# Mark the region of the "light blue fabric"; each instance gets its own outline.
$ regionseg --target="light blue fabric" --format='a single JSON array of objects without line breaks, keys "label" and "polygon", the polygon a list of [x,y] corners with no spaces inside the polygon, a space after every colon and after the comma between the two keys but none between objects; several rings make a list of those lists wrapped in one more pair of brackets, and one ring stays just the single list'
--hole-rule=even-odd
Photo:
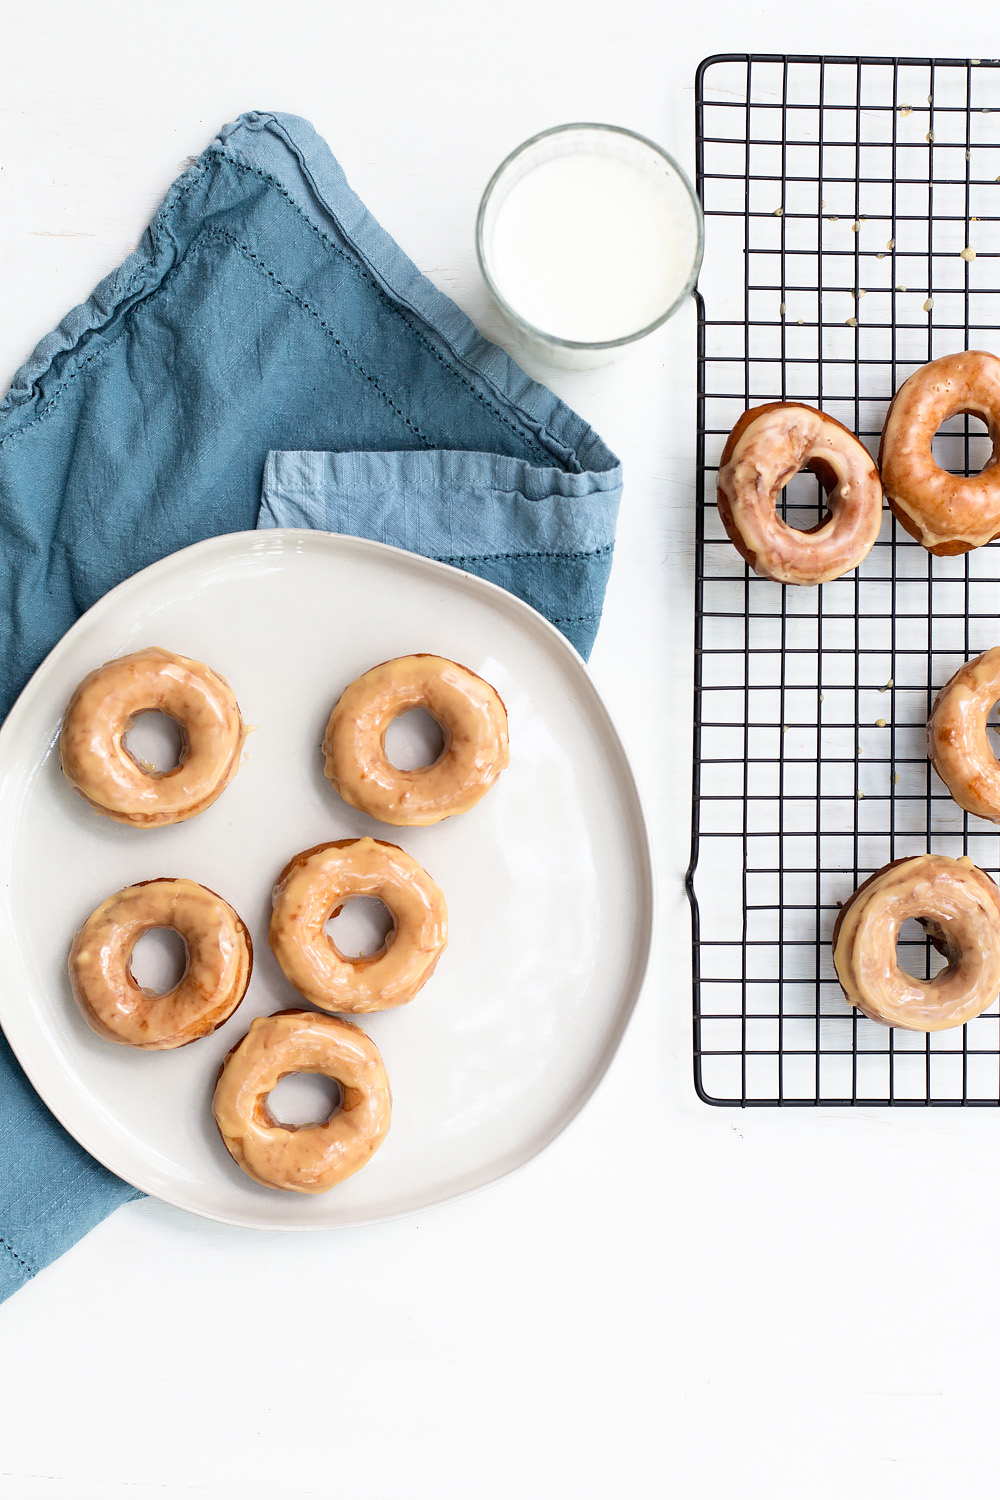
[{"label": "light blue fabric", "polygon": [[[43,657],[80,613],[126,576],[183,546],[217,534],[268,524],[319,527],[367,536],[452,562],[500,583],[546,613],[586,655],[597,629],[610,562],[621,479],[618,461],[582,420],[480,336],[459,309],[425,280],[354,196],[324,142],[299,118],[255,111],[224,127],[202,157],[171,188],[136,252],[38,345],[0,406],[0,717]],[[41,1104],[0,1038],[0,1299],[13,1290],[135,1191],[103,1170],[65,1134]]]}]

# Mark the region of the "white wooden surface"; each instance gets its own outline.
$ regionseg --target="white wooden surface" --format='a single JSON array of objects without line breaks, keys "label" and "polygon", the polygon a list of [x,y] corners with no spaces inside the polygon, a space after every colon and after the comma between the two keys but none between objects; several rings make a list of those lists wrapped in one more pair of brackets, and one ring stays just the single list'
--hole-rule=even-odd
[{"label": "white wooden surface", "polygon": [[[681,891],[689,828],[690,611],[694,429],[693,308],[626,361],[605,371],[547,376],[623,456],[627,480],[617,560],[593,668],[636,760],[652,819],[661,888],[660,930],[651,978],[613,1070],[579,1121],[536,1164],[480,1196],[401,1223],[329,1236],[277,1237],[223,1230],[148,1201],[125,1208],[0,1309],[0,1494],[5,1498],[360,1496],[367,1500],[581,1500],[611,1496],[925,1497],[996,1494],[997,1337],[1000,1113],[732,1112],[702,1107],[691,1090],[688,919]],[[346,6],[329,0],[72,4],[5,9],[0,60],[0,369],[10,374],[40,336],[131,248],[165,188],[223,121],[252,106],[292,110],[313,120],[372,209],[415,259],[493,335],[502,334],[475,273],[472,230],[479,190],[503,154],[532,131],[575,117],[613,120],[654,136],[691,166],[693,70],[702,55],[728,49],[989,55],[998,51],[995,15],[983,0],[950,11],[922,0],[845,0],[832,12],[779,0],[677,8],[646,0],[510,0],[490,7],[437,0]]]}]

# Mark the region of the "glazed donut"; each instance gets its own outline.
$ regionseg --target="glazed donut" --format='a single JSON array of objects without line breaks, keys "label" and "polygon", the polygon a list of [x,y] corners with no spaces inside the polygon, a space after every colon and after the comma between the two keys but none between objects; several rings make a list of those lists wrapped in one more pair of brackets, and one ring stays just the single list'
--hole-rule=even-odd
[{"label": "glazed donut", "polygon": [[[880,444],[879,465],[888,504],[901,525],[934,555],[965,554],[1000,535],[1000,359],[984,351],[968,351],[940,357],[912,374],[897,391],[887,413]],[[962,414],[976,415],[984,420],[993,446],[989,460],[980,474],[957,477],[940,468],[932,456],[932,439],[946,419]]]},{"label": "glazed donut", "polygon": [[[329,718],[323,745],[326,775],[345,802],[385,823],[398,826],[427,825],[468,810],[478,802],[509,763],[506,710],[496,691],[484,680],[455,662],[434,655],[418,654],[395,659],[370,669],[345,690]],[[444,732],[445,746],[435,763],[413,770],[398,770],[385,756],[385,733],[394,718],[414,708],[422,708],[436,720]]]},{"label": "glazed donut", "polygon": [[991,709],[1000,699],[1000,648],[995,647],[963,665],[938,694],[927,725],[928,755],[936,771],[958,805],[966,811],[995,822],[1000,822],[1000,766],[987,734],[987,719]]},{"label": "glazed donut", "polygon": [[[220,896],[191,880],[159,878],[125,888],[101,903],[76,935],[69,956],[69,972],[74,995],[89,1026],[106,1040],[141,1049],[164,1050],[183,1046],[219,1028],[238,1007],[248,987],[253,963],[252,942],[243,921]],[[132,975],[129,962],[138,939],[155,928],[169,928],[180,934],[187,948],[187,968],[176,986],[162,995],[139,987]]]},{"label": "glazed donut", "polygon": [[[447,910],[443,894],[418,863],[397,846],[369,838],[321,844],[296,856],[283,870],[274,890],[269,942],[283,973],[304,998],[328,1012],[360,1013],[391,1008],[410,1002],[430,977],[447,943]],[[389,910],[395,923],[381,951],[354,959],[343,956],[324,929],[327,921],[338,913],[344,902],[358,896],[377,897]]]},{"label": "glazed donut", "polygon": [[[243,1040],[228,1054],[220,1069],[213,1102],[213,1113],[224,1144],[235,1162],[255,1181],[266,1186],[305,1193],[323,1193],[364,1166],[385,1138],[390,1125],[391,1093],[381,1056],[373,1041],[359,1027],[335,1018],[305,1011],[286,1011],[255,1019]],[[285,1125],[275,1120],[268,1107],[268,1095],[282,1077],[294,1072],[323,1074],[341,1085],[341,1103],[325,1122],[303,1126]]]},{"label": "glazed donut", "polygon": [[[112,661],[90,673],[74,692],[65,715],[60,740],[61,765],[69,783],[99,812],[116,821],[144,828],[172,824],[194,817],[213,803],[237,773],[246,732],[234,694],[224,679],[202,663],[156,648],[148,648]],[[176,721],[182,730],[182,749],[178,765],[165,773],[145,769],[132,755],[123,739],[137,716],[148,711],[159,711]]]},{"label": "glazed donut", "polygon": [[[839,911],[833,932],[834,959],[839,981],[849,1004],[873,1020],[908,1030],[932,1032],[962,1025],[990,1007],[1000,990],[1000,890],[970,859],[926,854],[893,861],[864,882]],[[904,921],[916,918],[936,948],[948,958],[948,966],[931,980],[918,979],[899,968],[896,946]]]},{"label": "glazed donut", "polygon": [[[847,428],[831,417],[807,405],[791,402],[774,402],[747,410],[739,419],[726,442],[718,470],[717,506],[728,536],[748,564],[757,574],[787,584],[814,585],[830,581],[857,567],[872,548],[881,526],[882,492],[877,470],[867,450]],[[790,527],[777,514],[778,496],[785,485],[802,469],[815,473],[826,492],[829,517],[807,532]]]}]

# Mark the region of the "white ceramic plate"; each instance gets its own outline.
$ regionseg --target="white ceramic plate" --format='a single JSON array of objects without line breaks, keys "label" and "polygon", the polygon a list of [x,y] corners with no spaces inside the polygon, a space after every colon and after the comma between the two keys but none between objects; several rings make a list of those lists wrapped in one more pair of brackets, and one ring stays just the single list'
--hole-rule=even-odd
[{"label": "white ceramic plate", "polygon": [[[650,861],[642,813],[625,752],[581,660],[554,627],[507,592],[456,570],[379,544],[323,533],[266,530],[220,537],[179,552],[123,583],[80,619],[39,668],[0,731],[0,1022],[36,1090],[75,1138],[109,1168],[145,1191],[200,1215],[244,1226],[310,1228],[369,1222],[432,1205],[501,1177],[547,1146],[590,1096],[615,1051],[645,972],[652,917]],[[215,1130],[209,1104],[219,1063],[256,1015],[302,1003],[278,970],[266,942],[271,885],[292,854],[322,841],[370,833],[386,837],[411,851],[442,887],[449,905],[451,942],[429,984],[407,1008],[362,1018],[385,1060],[395,1099],[390,1135],[366,1169],[323,1196],[288,1194],[257,1186],[231,1162]],[[61,714],[78,680],[103,661],[150,644],[207,661],[232,683],[247,722],[255,725],[237,778],[212,808],[187,824],[146,831],[120,826],[90,811],[61,775],[57,744]],[[419,650],[458,659],[496,686],[509,711],[511,765],[470,813],[430,828],[389,830],[344,804],[324,779],[319,745],[329,711],[344,686],[374,663]],[[70,993],[65,964],[72,934],[103,898],[129,883],[162,875],[191,877],[225,896],[252,930],[256,962],[248,996],[216,1034],[174,1052],[144,1053],[106,1043],[85,1026]],[[282,1083],[284,1119],[315,1119],[317,1080],[302,1078]]]}]

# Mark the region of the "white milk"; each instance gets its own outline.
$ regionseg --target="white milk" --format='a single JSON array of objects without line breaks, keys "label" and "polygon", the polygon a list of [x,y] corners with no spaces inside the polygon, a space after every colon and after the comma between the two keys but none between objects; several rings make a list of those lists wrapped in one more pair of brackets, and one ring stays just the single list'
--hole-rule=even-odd
[{"label": "white milk", "polygon": [[697,251],[698,225],[684,186],[674,175],[592,150],[544,161],[516,182],[497,209],[489,249],[491,270],[500,294],[521,318],[554,338],[598,344],[634,335],[663,315],[679,297],[690,277]]}]

